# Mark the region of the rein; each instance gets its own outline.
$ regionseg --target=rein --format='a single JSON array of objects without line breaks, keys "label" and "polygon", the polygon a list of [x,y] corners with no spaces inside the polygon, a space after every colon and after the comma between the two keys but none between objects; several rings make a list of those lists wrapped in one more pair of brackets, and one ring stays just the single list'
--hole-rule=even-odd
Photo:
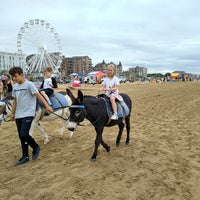
[{"label": "rein", "polygon": [[[71,108],[78,108],[83,109],[86,107],[83,105],[73,105],[69,106],[61,107],[63,109],[64,108],[68,108],[66,107]],[[55,112],[51,113],[58,117],[66,121],[68,121],[70,117],[70,116],[67,118],[61,117],[63,116],[56,114]]]},{"label": "rein", "polygon": [[55,113],[55,112],[51,113],[58,117],[66,121],[68,121],[70,116],[67,118],[62,117],[62,116]]}]

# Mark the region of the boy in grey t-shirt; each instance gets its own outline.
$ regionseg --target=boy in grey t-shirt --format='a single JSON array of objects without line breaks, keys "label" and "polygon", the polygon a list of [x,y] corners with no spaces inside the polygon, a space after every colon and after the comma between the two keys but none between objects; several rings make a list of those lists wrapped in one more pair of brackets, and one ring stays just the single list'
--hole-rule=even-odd
[{"label": "boy in grey t-shirt", "polygon": [[23,70],[19,67],[14,67],[9,70],[9,72],[13,79],[15,83],[13,88],[13,92],[12,94],[14,98],[11,115],[11,120],[15,120],[18,132],[19,137],[21,142],[22,152],[22,157],[17,161],[15,165],[20,165],[25,163],[29,161],[29,159],[28,144],[33,150],[32,155],[32,159],[35,160],[39,156],[40,148],[38,144],[35,141],[29,134],[30,127],[35,115],[36,105],[36,98],[38,98],[44,105],[49,112],[53,112],[53,109],[49,106],[36,87],[32,82],[24,80],[23,74]]}]

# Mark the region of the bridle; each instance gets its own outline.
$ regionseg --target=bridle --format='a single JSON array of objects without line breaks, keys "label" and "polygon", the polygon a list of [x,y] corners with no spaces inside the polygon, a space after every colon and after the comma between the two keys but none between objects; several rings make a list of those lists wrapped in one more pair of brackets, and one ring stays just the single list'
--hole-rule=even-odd
[{"label": "bridle", "polygon": [[[83,105],[71,105],[69,106],[61,107],[62,109],[67,108],[76,108],[83,109],[86,107]],[[66,118],[61,116],[62,115],[59,115],[54,112],[51,114],[53,114],[58,117],[64,120],[68,121],[70,117],[70,116]]]},{"label": "bridle", "polygon": [[[95,121],[90,123],[91,124],[83,125],[79,123],[77,124],[80,126],[87,126],[94,125],[100,120],[103,115],[105,110],[106,110],[106,103],[104,104],[104,108],[101,114]],[[73,105],[76,106],[84,106],[82,107],[83,109],[82,111],[85,119],[87,117],[87,113],[84,105]],[[102,99],[105,101],[105,100],[103,97]]]}]

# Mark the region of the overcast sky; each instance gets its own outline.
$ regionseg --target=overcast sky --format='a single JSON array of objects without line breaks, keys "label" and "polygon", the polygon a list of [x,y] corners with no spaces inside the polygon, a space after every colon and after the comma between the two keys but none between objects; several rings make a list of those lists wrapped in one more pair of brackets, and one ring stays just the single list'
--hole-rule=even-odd
[{"label": "overcast sky", "polygon": [[61,40],[62,50],[62,54],[67,57],[88,55],[92,59],[93,65],[102,62],[103,58],[108,63],[112,61],[117,64],[121,61],[124,71],[130,67],[140,66],[147,67],[149,73],[160,73],[172,72],[176,70],[182,70],[186,72],[200,74],[200,1],[198,0],[108,0],[27,0],[8,0],[1,1],[0,12],[0,23],[1,27],[0,36],[0,51],[17,52],[17,36],[21,27],[28,21],[32,19],[42,19],[50,23],[56,30]]}]

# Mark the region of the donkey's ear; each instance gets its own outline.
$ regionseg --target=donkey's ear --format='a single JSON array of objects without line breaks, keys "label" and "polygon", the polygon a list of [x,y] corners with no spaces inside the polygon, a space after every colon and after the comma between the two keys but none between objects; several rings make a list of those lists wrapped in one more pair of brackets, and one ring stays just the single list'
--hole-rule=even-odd
[{"label": "donkey's ear", "polygon": [[83,94],[80,89],[79,91],[78,89],[78,99],[79,103],[82,103],[83,101]]},{"label": "donkey's ear", "polygon": [[76,98],[75,98],[73,94],[69,88],[66,88],[67,95],[71,98],[72,102],[74,102]]}]

